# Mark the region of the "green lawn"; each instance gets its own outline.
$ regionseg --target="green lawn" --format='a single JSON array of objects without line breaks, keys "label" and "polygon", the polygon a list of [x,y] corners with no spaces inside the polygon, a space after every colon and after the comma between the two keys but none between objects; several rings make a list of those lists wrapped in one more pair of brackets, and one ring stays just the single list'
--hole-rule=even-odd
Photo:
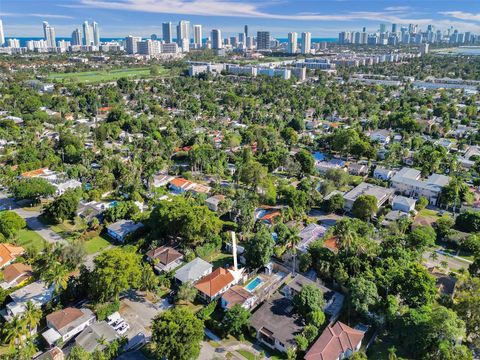
[{"label": "green lawn", "polygon": [[16,243],[17,244],[26,248],[31,249],[37,252],[42,251],[45,247],[46,242],[39,234],[34,231],[27,229],[23,229],[19,231],[18,237]]},{"label": "green lawn", "polygon": [[[115,81],[122,77],[133,78],[146,77],[150,76],[150,68],[142,68],[129,68],[106,70],[92,71],[72,73],[50,73],[47,79],[62,82],[98,83],[101,82]],[[163,75],[167,74],[168,70],[160,67],[159,70],[159,75]]]},{"label": "green lawn", "polygon": [[100,236],[96,236],[86,241],[84,244],[86,251],[89,254],[93,254],[99,252],[103,250],[107,247],[111,245],[112,244]]},{"label": "green lawn", "polygon": [[211,263],[212,264],[214,269],[218,267],[224,267],[228,264],[229,265],[233,265],[233,258],[231,254],[219,253],[214,253],[214,254],[204,257],[203,260],[204,260]]},{"label": "green lawn", "polygon": [[238,353],[248,360],[255,360],[257,359],[255,355],[249,351],[244,349],[240,349],[236,351],[238,352]]}]

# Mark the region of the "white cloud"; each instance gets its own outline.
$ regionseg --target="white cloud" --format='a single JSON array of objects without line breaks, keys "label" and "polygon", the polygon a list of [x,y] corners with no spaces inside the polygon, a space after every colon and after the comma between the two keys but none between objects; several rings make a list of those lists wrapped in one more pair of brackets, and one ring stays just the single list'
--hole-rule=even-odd
[{"label": "white cloud", "polygon": [[383,9],[386,11],[390,11],[401,12],[406,11],[412,9],[408,6],[390,6]]},{"label": "white cloud", "polygon": [[480,21],[480,13],[468,13],[460,11],[447,11],[445,12],[440,12],[440,14],[458,19],[472,21]]},{"label": "white cloud", "polygon": [[31,13],[6,13],[2,12],[1,11],[0,16],[5,17],[36,17],[41,18],[62,19],[74,19],[72,16],[55,14],[51,14]]}]

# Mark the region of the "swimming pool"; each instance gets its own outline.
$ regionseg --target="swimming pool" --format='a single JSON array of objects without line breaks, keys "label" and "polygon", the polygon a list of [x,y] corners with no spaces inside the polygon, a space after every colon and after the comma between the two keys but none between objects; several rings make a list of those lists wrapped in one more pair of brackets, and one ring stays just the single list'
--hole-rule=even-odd
[{"label": "swimming pool", "polygon": [[259,277],[257,277],[249,283],[245,288],[247,291],[251,292],[263,282],[261,278]]}]

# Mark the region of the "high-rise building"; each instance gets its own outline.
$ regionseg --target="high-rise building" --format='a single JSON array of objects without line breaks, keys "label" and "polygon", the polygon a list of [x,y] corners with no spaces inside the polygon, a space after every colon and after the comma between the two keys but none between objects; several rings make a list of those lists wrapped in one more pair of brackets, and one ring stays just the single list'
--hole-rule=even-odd
[{"label": "high-rise building", "polygon": [[392,33],[396,33],[397,31],[397,24],[395,23],[393,23],[391,29]]},{"label": "high-rise building", "polygon": [[245,25],[244,28],[245,37],[247,38],[249,35],[248,29],[248,25]]},{"label": "high-rise building", "polygon": [[270,32],[268,31],[258,31],[257,34],[257,50],[266,50],[270,49]]},{"label": "high-rise building", "polygon": [[380,25],[380,33],[385,33],[386,31],[386,25],[387,24],[383,23],[381,24]]},{"label": "high-rise building", "polygon": [[296,32],[291,32],[289,33],[288,34],[288,50],[287,48],[288,53],[293,54],[295,54],[297,51],[298,46],[297,44],[297,40],[298,36]]},{"label": "high-rise building", "polygon": [[216,50],[224,48],[223,47],[221,33],[222,32],[218,29],[213,29],[211,33],[211,39],[212,49]]},{"label": "high-rise building", "polygon": [[137,42],[137,51],[139,54],[153,56],[160,54],[161,50],[160,42],[155,40],[147,39],[149,40],[141,41]]},{"label": "high-rise building", "polygon": [[302,54],[310,54],[311,52],[311,33],[309,32],[303,32],[302,35]]},{"label": "high-rise building", "polygon": [[184,39],[186,39],[189,43],[190,39],[190,23],[189,21],[181,20],[177,26],[177,43],[183,48],[182,44],[184,43]]},{"label": "high-rise building", "polygon": [[43,22],[44,37],[47,43],[47,47],[49,48],[53,48],[56,47],[56,38],[55,31],[54,27],[50,26],[48,22]]},{"label": "high-rise building", "polygon": [[173,42],[172,34],[172,23],[170,22],[164,22],[162,25],[162,37],[164,42],[168,44]]},{"label": "high-rise building", "polygon": [[18,39],[8,39],[8,43],[7,41],[8,47],[13,48],[20,48],[20,40]]},{"label": "high-rise building", "polygon": [[135,37],[130,35],[125,38],[126,47],[125,45],[125,47],[128,54],[133,54],[137,53],[138,49],[138,43],[142,40],[141,37]]},{"label": "high-rise building", "polygon": [[238,42],[241,43],[246,44],[246,37],[245,33],[239,33],[238,36]]},{"label": "high-rise building", "polygon": [[99,46],[100,44],[100,30],[98,24],[99,23],[94,22],[92,23],[93,35],[93,43],[95,46]]},{"label": "high-rise building", "polygon": [[81,35],[80,31],[81,30],[77,28],[72,32],[71,41],[71,45],[81,45],[82,43]]},{"label": "high-rise building", "polygon": [[0,47],[4,46],[5,42],[5,37],[4,33],[3,24],[2,20],[0,18]]},{"label": "high-rise building", "polygon": [[202,35],[202,25],[194,25],[194,45],[195,43],[196,47],[201,48],[203,44]]},{"label": "high-rise building", "polygon": [[90,26],[88,22],[89,21],[84,21],[83,26],[83,45],[88,46],[93,45],[93,38]]}]

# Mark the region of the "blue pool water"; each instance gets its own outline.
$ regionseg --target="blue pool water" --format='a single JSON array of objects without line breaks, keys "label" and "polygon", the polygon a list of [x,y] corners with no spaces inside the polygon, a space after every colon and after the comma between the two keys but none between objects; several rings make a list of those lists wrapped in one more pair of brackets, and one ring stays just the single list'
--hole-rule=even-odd
[{"label": "blue pool water", "polygon": [[262,283],[262,280],[258,277],[257,277],[249,283],[245,288],[250,292],[251,292],[258,286]]}]

